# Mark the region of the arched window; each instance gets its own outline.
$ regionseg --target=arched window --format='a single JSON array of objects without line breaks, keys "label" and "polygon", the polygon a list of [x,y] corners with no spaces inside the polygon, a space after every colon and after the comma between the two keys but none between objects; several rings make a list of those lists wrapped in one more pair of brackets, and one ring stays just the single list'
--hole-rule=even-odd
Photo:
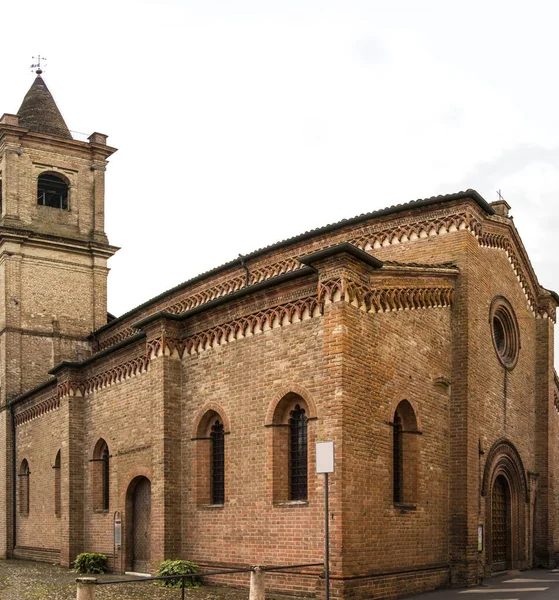
[{"label": "arched window", "polygon": [[109,450],[107,444],[105,443],[101,453],[102,477],[102,493],[103,509],[108,511],[109,507]]},{"label": "arched window", "polygon": [[223,504],[225,488],[224,469],[225,464],[224,459],[224,428],[222,423],[217,419],[212,426],[210,435],[211,445],[211,500],[212,504]]},{"label": "arched window", "polygon": [[395,503],[399,503],[403,502],[403,445],[402,422],[401,418],[396,411],[394,418],[393,443],[393,499]]},{"label": "arched window", "polygon": [[54,471],[54,511],[56,517],[60,517],[61,513],[61,468],[60,449],[57,453],[55,460],[55,463],[53,467]]},{"label": "arched window", "polygon": [[58,175],[53,173],[43,173],[38,177],[37,198],[38,205],[67,210],[68,208],[68,185],[64,179]]},{"label": "arched window", "polygon": [[283,503],[287,501],[308,501],[308,477],[309,447],[313,445],[309,441],[309,419],[311,418],[308,405],[304,398],[297,393],[289,392],[281,398],[269,412],[267,426],[270,427],[269,454],[273,476],[270,490],[273,503]]},{"label": "arched window", "polygon": [[229,432],[228,422],[222,409],[216,405],[201,414],[194,429],[196,482],[196,500],[198,505],[204,506],[208,505],[219,506],[224,505],[226,492],[226,456],[225,437]]},{"label": "arched window", "polygon": [[92,493],[92,502],[94,510],[101,510],[105,511],[109,510],[110,490],[110,456],[108,446],[104,439],[100,439],[96,444],[92,461],[92,475],[91,479]]},{"label": "arched window", "polygon": [[20,465],[19,476],[19,511],[20,515],[27,516],[29,515],[30,507],[30,471],[28,462],[25,458]]},{"label": "arched window", "polygon": [[394,504],[415,504],[417,500],[418,475],[419,439],[417,421],[413,408],[407,400],[403,400],[398,405],[393,416],[393,451],[392,468],[393,500]]},{"label": "arched window", "polygon": [[298,403],[290,413],[289,428],[289,500],[307,500],[307,464],[308,460],[307,455],[307,417],[304,409]]}]

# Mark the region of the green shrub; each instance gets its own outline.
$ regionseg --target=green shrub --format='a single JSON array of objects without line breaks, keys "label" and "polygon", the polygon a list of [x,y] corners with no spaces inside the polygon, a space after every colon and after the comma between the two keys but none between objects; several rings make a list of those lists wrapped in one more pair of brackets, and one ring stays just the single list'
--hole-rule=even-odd
[{"label": "green shrub", "polygon": [[83,574],[101,574],[106,572],[107,568],[107,556],[103,554],[93,553],[81,553],[76,558],[74,562],[74,571]]},{"label": "green shrub", "polygon": [[[169,559],[159,563],[157,576],[168,576],[198,573],[197,565],[190,561],[174,559],[176,560]],[[161,586],[179,588],[181,587],[181,579],[170,579],[156,582]],[[185,587],[190,588],[196,588],[201,586],[199,577],[190,577],[185,579]]]}]

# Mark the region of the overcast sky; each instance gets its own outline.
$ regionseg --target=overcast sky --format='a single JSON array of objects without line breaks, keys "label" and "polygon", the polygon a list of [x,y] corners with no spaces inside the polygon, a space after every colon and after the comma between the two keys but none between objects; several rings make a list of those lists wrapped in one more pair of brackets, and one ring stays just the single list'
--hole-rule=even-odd
[{"label": "overcast sky", "polygon": [[559,228],[559,85],[557,76],[559,3],[553,1],[359,0],[188,0],[67,2],[58,0],[49,2],[7,2],[2,8],[2,76],[0,86],[0,112],[16,112],[34,77],[28,67],[38,52],[48,58],[44,78],[71,130],[86,133],[102,131],[118,149],[107,170],[106,226],[110,242],[122,248],[110,262],[109,310],[117,316],[174,285],[243,254],[303,231],[396,203],[474,187],[491,203],[500,188],[508,202],[541,284],[559,291],[558,255],[555,235]]}]

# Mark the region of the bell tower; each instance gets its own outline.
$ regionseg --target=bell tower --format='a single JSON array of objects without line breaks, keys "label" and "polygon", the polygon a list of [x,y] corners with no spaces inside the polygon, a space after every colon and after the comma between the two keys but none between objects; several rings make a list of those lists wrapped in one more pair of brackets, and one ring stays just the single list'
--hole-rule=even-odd
[{"label": "bell tower", "polygon": [[107,322],[107,261],[118,249],[109,245],[104,229],[104,176],[107,159],[117,150],[107,145],[107,135],[94,133],[85,141],[74,139],[42,77],[40,69],[17,114],[4,114],[0,119],[0,406],[48,379],[48,370],[63,360],[80,360],[89,353],[88,335]]}]

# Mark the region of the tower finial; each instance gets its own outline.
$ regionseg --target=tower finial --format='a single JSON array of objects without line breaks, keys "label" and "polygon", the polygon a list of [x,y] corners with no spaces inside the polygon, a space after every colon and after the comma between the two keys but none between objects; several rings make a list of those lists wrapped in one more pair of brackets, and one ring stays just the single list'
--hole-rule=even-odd
[{"label": "tower finial", "polygon": [[[46,57],[41,57],[41,55],[36,56],[38,57],[33,56],[32,58],[37,61],[36,63],[31,65],[31,70],[36,69],[35,72],[37,75],[41,75],[43,71],[41,67],[41,60],[46,61]],[[42,65],[46,67],[46,64]]]}]

